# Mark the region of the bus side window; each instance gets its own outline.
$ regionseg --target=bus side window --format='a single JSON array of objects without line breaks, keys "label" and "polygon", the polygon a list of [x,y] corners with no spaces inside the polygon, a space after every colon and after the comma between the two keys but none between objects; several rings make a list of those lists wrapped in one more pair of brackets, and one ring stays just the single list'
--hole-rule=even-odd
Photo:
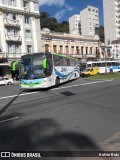
[{"label": "bus side window", "polygon": [[53,58],[54,60],[54,66],[60,66],[60,57],[59,56],[55,56],[54,54]]},{"label": "bus side window", "polygon": [[67,63],[66,58],[63,57],[62,60],[63,58],[63,66],[67,66]]},{"label": "bus side window", "polygon": [[115,62],[112,62],[112,66],[115,66],[116,65]]},{"label": "bus side window", "polygon": [[96,63],[94,63],[93,62],[92,67],[95,67],[96,65]]},{"label": "bus side window", "polygon": [[107,62],[107,66],[111,66],[111,62]]},{"label": "bus side window", "polygon": [[102,62],[102,65],[100,66],[105,67],[105,62]]},{"label": "bus side window", "polygon": [[101,67],[101,63],[97,63],[97,67]]},{"label": "bus side window", "polygon": [[68,58],[66,59],[67,63],[67,66],[70,66],[70,59]]},{"label": "bus side window", "polygon": [[75,59],[74,61],[74,65],[76,65],[77,64]]},{"label": "bus side window", "polygon": [[73,66],[74,66],[74,59],[71,59],[70,61],[70,65]]}]

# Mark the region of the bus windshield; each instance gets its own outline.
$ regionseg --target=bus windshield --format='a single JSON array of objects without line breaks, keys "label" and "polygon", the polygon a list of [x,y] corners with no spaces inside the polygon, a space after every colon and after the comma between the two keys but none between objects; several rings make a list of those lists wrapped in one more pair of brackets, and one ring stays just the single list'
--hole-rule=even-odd
[{"label": "bus windshield", "polygon": [[20,78],[23,79],[35,79],[44,78],[46,77],[44,68],[43,67],[43,61],[46,57],[47,56],[43,53],[42,53],[38,55],[28,55],[24,56],[21,58],[20,69]]}]

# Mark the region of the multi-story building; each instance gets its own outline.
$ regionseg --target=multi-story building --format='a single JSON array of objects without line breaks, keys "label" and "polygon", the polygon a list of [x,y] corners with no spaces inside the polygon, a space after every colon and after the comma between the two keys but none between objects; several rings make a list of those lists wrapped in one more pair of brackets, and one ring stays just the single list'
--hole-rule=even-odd
[{"label": "multi-story building", "polygon": [[99,24],[99,13],[98,8],[88,5],[87,8],[86,8],[80,12],[81,20],[81,31],[82,35],[86,35],[93,36],[98,33],[95,32],[98,30]]},{"label": "multi-story building", "polygon": [[80,14],[78,15],[73,15],[73,16],[69,18],[69,27],[70,33],[73,33],[90,36],[93,36],[99,33],[96,32],[99,26],[99,13],[98,8],[91,6],[88,5],[87,8],[83,9],[85,10],[80,11]]},{"label": "multi-story building", "polygon": [[37,0],[0,0],[0,46],[3,56],[7,55],[8,60],[11,61],[14,59],[20,58],[21,55],[32,52],[39,52],[41,49],[41,37],[39,33],[40,33],[40,22],[39,5],[39,1]]},{"label": "multi-story building", "polygon": [[120,0],[103,0],[103,4],[104,16],[104,22],[105,38],[105,43],[108,44],[115,40],[116,40],[120,39]]},{"label": "multi-story building", "polygon": [[81,28],[80,15],[73,15],[73,16],[69,18],[69,32],[75,34],[81,34]]},{"label": "multi-story building", "polygon": [[84,59],[85,60],[95,60],[96,58],[100,58],[101,55],[99,55],[99,37],[97,36],[85,36],[73,34],[61,33],[55,32],[51,32],[48,34],[45,33],[47,32],[41,31],[42,49],[43,53],[46,49],[46,45],[47,47],[47,51],[53,52],[59,54],[63,54],[74,57],[79,58],[80,60]]}]

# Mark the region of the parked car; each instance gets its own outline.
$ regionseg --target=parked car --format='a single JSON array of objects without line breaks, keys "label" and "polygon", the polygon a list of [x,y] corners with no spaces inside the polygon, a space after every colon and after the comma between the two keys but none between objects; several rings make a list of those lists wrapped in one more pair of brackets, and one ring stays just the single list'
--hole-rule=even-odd
[{"label": "parked car", "polygon": [[86,71],[81,72],[81,77],[86,77],[94,75],[99,74],[99,68],[97,67],[93,67],[91,68],[84,70]]},{"label": "parked car", "polygon": [[14,83],[13,79],[5,77],[0,77],[0,85],[9,85]]},{"label": "parked car", "polygon": [[6,85],[6,82],[3,77],[0,77],[0,85]]},{"label": "parked car", "polygon": [[12,78],[8,78],[4,77],[4,81],[5,81],[7,85],[12,85],[14,82]]}]

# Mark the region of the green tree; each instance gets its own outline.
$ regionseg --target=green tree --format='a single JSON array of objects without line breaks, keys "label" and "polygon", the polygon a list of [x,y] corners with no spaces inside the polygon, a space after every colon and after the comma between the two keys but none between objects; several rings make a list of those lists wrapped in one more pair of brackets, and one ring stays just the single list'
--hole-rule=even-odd
[{"label": "green tree", "polygon": [[104,35],[104,27],[101,25],[99,28],[99,34],[100,40],[103,44],[104,42],[104,38],[105,40]]},{"label": "green tree", "polygon": [[56,18],[51,17],[49,13],[45,12],[41,12],[40,18],[41,24],[41,29],[46,28],[50,29],[52,31],[60,32],[64,32],[68,33],[69,31],[69,23],[66,21],[64,21],[60,23],[58,23]]}]

